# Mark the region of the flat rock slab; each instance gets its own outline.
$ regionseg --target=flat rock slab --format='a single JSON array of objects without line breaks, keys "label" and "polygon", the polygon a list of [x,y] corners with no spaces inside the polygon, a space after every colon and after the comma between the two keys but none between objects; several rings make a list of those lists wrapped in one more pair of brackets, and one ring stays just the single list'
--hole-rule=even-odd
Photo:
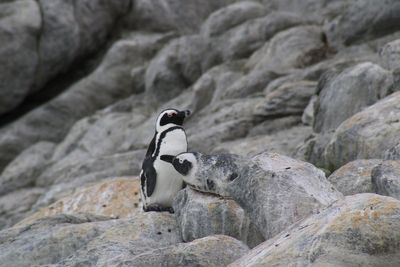
[{"label": "flat rock slab", "polygon": [[315,214],[304,220],[295,224],[278,235],[255,248],[239,260],[230,265],[231,267],[242,266],[371,266],[400,266],[400,201],[390,197],[386,197],[373,194],[358,194],[353,196],[348,196],[317,214]]}]

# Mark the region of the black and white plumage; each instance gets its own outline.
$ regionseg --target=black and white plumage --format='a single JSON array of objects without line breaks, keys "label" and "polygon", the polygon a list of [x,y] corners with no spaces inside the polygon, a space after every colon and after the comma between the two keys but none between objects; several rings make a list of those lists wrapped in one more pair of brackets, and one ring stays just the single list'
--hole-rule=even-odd
[{"label": "black and white plumage", "polygon": [[184,121],[190,114],[190,110],[181,111],[174,109],[168,109],[161,112],[158,117],[156,123],[156,130],[153,138],[149,145],[145,158],[142,165],[142,170],[140,174],[141,182],[141,192],[144,211],[168,211],[173,212],[172,207],[172,201],[178,191],[182,188],[184,184],[182,179],[182,175],[175,170],[171,163],[174,156],[187,151],[187,143],[186,134],[182,126]]}]

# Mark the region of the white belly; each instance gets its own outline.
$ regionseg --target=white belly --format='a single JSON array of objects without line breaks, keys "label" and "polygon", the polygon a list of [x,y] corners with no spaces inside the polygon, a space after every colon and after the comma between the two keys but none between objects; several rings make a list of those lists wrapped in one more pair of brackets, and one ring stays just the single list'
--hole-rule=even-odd
[{"label": "white belly", "polygon": [[157,159],[154,164],[154,166],[157,172],[157,179],[155,188],[153,194],[149,197],[147,197],[145,201],[147,205],[153,204],[157,204],[161,205],[165,207],[172,207],[172,203],[174,198],[178,192],[178,191],[182,189],[183,184],[183,180],[181,175],[175,170],[171,164]]},{"label": "white belly", "polygon": [[[172,207],[172,202],[178,191],[182,189],[183,183],[182,175],[178,173],[170,163],[160,160],[160,155],[170,155],[175,156],[181,153],[187,152],[187,144],[186,135],[183,130],[173,130],[175,131],[168,132],[161,142],[158,155],[154,163],[154,167],[157,173],[156,185],[152,195],[143,199],[145,206],[156,204],[166,207]],[[157,140],[161,136],[158,136]]]}]

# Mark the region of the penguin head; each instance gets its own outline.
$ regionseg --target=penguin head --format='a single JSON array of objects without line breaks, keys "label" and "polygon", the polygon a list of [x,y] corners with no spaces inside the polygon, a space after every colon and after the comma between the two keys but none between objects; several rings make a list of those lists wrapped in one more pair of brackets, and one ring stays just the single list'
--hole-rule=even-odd
[{"label": "penguin head", "polygon": [[206,192],[217,194],[223,196],[230,196],[229,187],[239,176],[239,168],[235,160],[240,156],[234,155],[206,155],[196,152],[188,152],[186,153],[182,153],[178,155],[172,160],[172,164],[176,171],[180,173],[185,183],[196,190]]},{"label": "penguin head", "polygon": [[170,109],[163,110],[159,115],[157,119],[156,126],[156,131],[160,131],[163,129],[175,126],[182,126],[185,119],[186,118],[192,113],[188,110],[178,111],[180,110],[170,108]]}]

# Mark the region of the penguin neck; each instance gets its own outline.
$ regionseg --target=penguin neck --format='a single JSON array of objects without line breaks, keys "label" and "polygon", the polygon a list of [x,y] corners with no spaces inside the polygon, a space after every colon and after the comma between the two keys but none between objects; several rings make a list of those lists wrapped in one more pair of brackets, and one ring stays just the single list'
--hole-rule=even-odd
[{"label": "penguin neck", "polygon": [[158,125],[156,128],[156,132],[159,133],[163,132],[169,129],[169,128],[176,127],[183,127],[180,125],[175,124],[171,123],[168,123],[168,124],[161,126]]}]

